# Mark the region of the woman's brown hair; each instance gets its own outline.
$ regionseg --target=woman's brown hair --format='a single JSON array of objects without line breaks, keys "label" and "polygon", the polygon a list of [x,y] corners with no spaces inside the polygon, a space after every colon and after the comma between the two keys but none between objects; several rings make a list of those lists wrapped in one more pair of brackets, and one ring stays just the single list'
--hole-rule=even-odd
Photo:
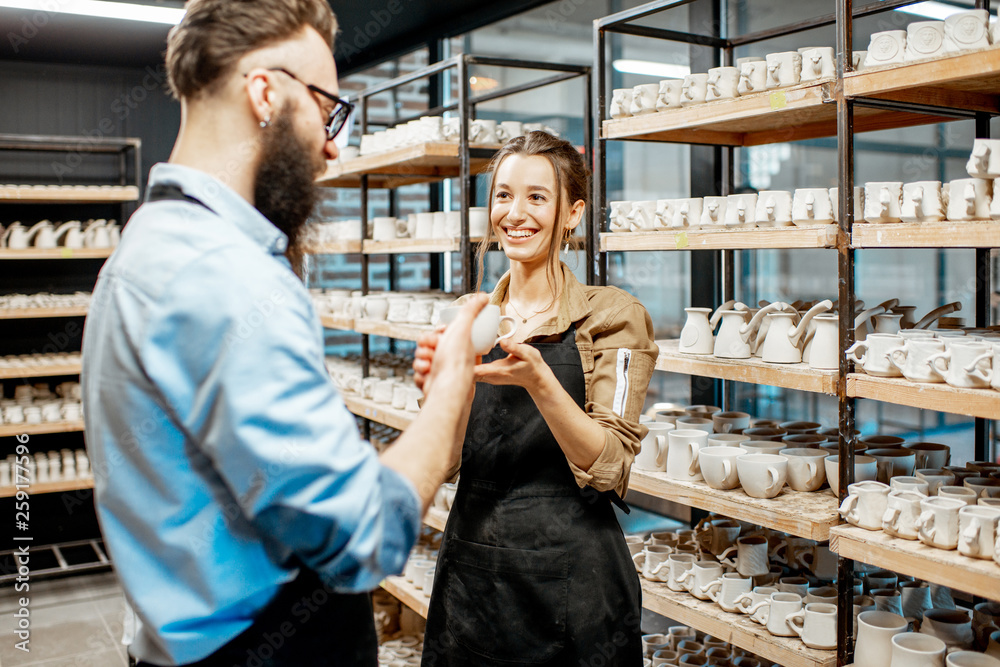
[{"label": "woman's brown hair", "polygon": [[494,157],[489,168],[491,175],[489,194],[490,223],[486,235],[477,249],[477,258],[479,278],[477,289],[481,289],[484,272],[485,256],[495,238],[491,214],[494,198],[497,172],[503,160],[512,155],[528,157],[541,156],[549,160],[554,170],[558,197],[556,205],[556,226],[551,237],[548,251],[549,261],[547,270],[550,285],[555,292],[556,282],[555,270],[558,263],[559,246],[568,240],[573,231],[564,228],[568,212],[576,201],[589,202],[591,171],[581,153],[570,142],[543,131],[532,131],[523,136],[512,139],[503,146]]}]

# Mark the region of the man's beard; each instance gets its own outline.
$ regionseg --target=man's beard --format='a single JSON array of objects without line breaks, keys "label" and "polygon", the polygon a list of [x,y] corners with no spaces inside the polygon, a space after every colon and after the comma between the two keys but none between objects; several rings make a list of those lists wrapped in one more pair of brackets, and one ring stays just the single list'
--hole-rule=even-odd
[{"label": "man's beard", "polygon": [[276,118],[272,125],[263,132],[259,165],[256,170],[255,187],[255,207],[289,238],[286,254],[295,272],[301,276],[302,262],[304,254],[302,246],[302,231],[318,200],[314,179],[324,165],[321,158],[309,159],[310,150],[295,132],[292,122],[293,108],[288,104]]}]

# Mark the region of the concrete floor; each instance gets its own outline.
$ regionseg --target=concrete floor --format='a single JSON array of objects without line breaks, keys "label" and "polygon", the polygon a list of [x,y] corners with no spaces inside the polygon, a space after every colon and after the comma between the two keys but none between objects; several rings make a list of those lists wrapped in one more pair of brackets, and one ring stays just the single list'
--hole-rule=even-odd
[{"label": "concrete floor", "polygon": [[17,598],[25,595],[7,587],[0,591],[0,667],[127,667],[126,651],[121,644],[123,613],[123,596],[114,574],[108,573],[77,576],[54,580],[31,582],[29,611],[31,623],[30,652],[26,653],[15,648],[15,618],[13,614],[18,605]]}]

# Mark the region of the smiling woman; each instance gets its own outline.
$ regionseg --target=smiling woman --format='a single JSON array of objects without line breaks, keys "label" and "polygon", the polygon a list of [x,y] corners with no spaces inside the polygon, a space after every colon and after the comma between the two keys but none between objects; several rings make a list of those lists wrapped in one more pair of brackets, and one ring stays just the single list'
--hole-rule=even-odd
[{"label": "smiling woman", "polygon": [[462,444],[461,475],[438,562],[425,637],[424,666],[525,664],[570,665],[586,664],[637,665],[642,660],[639,631],[640,597],[637,575],[611,504],[623,505],[631,465],[646,429],[637,422],[657,354],[648,313],[634,297],[616,288],[583,286],[558,259],[559,249],[584,217],[591,173],[574,145],[543,132],[531,132],[506,144],[494,158],[490,198],[490,231],[479,256],[495,238],[510,261],[510,270],[500,281],[490,299],[518,322],[513,338],[503,341],[476,368],[477,383]]}]

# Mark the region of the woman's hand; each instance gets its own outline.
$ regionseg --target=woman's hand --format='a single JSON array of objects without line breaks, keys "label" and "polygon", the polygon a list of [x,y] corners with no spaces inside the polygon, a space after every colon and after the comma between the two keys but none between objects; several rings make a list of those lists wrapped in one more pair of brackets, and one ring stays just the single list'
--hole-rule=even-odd
[{"label": "woman's hand", "polygon": [[550,368],[545,362],[536,348],[526,344],[513,342],[507,338],[498,343],[508,356],[502,359],[486,364],[477,365],[474,370],[475,381],[496,385],[512,385],[524,387],[531,393],[542,388],[549,380],[554,379]]}]

